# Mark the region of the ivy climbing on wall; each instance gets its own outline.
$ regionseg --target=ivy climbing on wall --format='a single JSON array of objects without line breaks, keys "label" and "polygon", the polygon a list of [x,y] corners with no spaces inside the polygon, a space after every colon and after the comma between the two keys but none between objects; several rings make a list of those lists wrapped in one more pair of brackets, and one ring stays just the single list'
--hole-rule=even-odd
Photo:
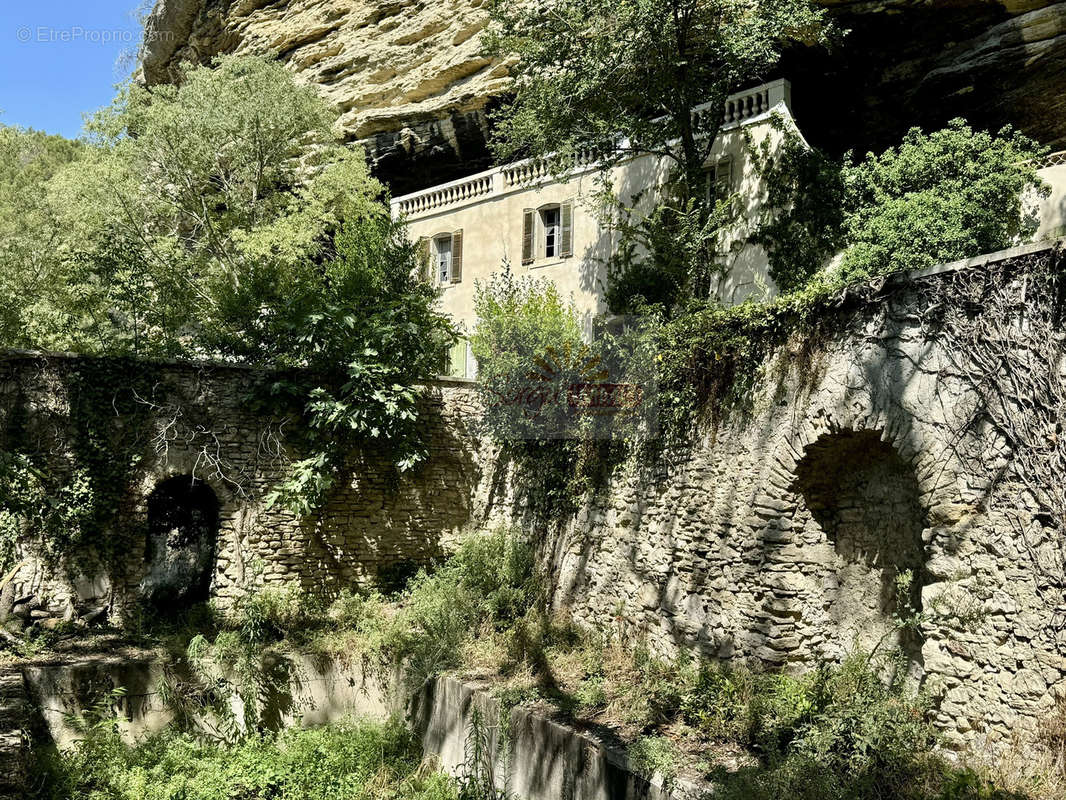
[{"label": "ivy climbing on wall", "polygon": [[125,560],[144,533],[129,512],[137,500],[132,494],[139,468],[147,453],[154,428],[151,404],[144,400],[168,391],[151,365],[131,359],[60,359],[58,364],[40,360],[34,376],[39,385],[28,388],[15,378],[7,382],[16,389],[0,422],[0,565],[10,566],[19,550],[29,544],[50,567],[70,572],[102,569],[115,579],[124,575]]}]

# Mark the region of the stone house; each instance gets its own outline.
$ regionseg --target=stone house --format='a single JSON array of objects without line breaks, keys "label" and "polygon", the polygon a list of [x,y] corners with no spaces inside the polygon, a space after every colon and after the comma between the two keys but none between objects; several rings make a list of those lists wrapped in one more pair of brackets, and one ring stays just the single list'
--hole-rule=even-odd
[{"label": "stone house", "polygon": [[[441,307],[469,333],[475,325],[474,286],[507,264],[515,275],[551,279],[565,299],[571,300],[587,333],[594,317],[605,312],[606,260],[618,245],[618,235],[601,200],[605,180],[621,203],[649,211],[655,199],[646,189],[663,185],[671,162],[663,156],[636,156],[604,172],[593,153],[579,155],[573,168],[559,179],[544,162],[522,160],[391,200],[393,215],[406,219],[412,239],[421,241],[428,251],[430,279],[442,288]],[[756,218],[764,197],[748,142],[758,144],[769,138],[771,152],[780,145],[787,129],[799,133],[792,115],[790,84],[784,79],[729,96],[725,104],[723,124],[706,163],[707,191],[717,196],[735,196],[738,222],[722,236],[725,267],[714,292],[727,305],[772,295],[776,289],[767,273],[766,255],[761,247],[745,243],[750,222]],[[472,377],[476,368],[464,339],[453,353],[452,374],[456,377]],[[694,113],[707,111],[702,105]]]},{"label": "stone house", "polygon": [[[441,288],[440,305],[468,335],[477,323],[474,307],[475,282],[485,281],[506,265],[515,275],[549,279],[575,308],[587,335],[591,335],[592,319],[607,312],[605,300],[606,262],[618,245],[620,235],[612,224],[610,208],[602,201],[605,184],[619,201],[639,212],[652,209],[656,197],[647,189],[664,185],[672,162],[663,156],[645,155],[632,158],[604,171],[592,152],[578,155],[572,168],[560,177],[543,162],[525,159],[392,199],[392,214],[407,221],[410,236],[425,248],[428,279]],[[764,248],[748,241],[766,201],[766,192],[752,152],[766,144],[771,155],[778,152],[789,131],[803,138],[793,114],[790,83],[782,78],[730,96],[723,108],[723,122],[705,166],[707,190],[712,197],[734,197],[735,221],[722,232],[719,249],[722,268],[712,292],[725,305],[770,298],[777,293]],[[1050,156],[1039,171],[1053,191],[1047,199],[1033,198],[1041,221],[1037,240],[1053,238],[1066,232],[1066,153]],[[451,353],[450,377],[474,377],[477,367],[464,337]],[[705,113],[708,106],[698,106],[693,113]]]}]

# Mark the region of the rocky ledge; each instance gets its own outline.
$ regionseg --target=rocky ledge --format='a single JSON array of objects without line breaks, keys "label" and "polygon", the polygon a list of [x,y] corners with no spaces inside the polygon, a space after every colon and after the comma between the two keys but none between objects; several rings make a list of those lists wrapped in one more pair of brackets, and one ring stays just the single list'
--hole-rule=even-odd
[{"label": "rocky ledge", "polygon": [[[488,166],[486,108],[507,90],[506,67],[481,55],[478,36],[487,22],[484,0],[160,0],[147,21],[142,77],[150,84],[174,80],[181,62],[207,63],[220,53],[272,53],[339,107],[347,136],[365,144],[379,174],[400,194]],[[801,48],[787,54],[780,71],[793,80],[796,113],[810,140],[834,150],[878,148],[894,142],[909,125],[938,126],[959,114],[982,126],[995,127],[1011,122],[1047,144],[1066,143],[1066,3],[1031,0],[882,0],[821,0],[850,34],[829,54]]]}]

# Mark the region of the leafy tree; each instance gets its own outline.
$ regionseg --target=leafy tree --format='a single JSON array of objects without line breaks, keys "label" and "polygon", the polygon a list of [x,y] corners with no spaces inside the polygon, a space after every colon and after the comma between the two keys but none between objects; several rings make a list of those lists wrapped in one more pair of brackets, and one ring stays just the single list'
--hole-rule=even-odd
[{"label": "leafy tree", "polygon": [[716,264],[716,251],[721,229],[729,214],[728,203],[723,201],[707,213],[695,203],[664,202],[645,216],[630,209],[623,209],[614,223],[619,234],[618,245],[607,261],[607,280],[605,299],[610,310],[617,314],[645,313],[651,304],[667,312],[679,307],[686,298],[706,297],[719,270]]},{"label": "leafy tree", "polygon": [[915,127],[908,132],[900,145],[879,155],[868,154],[862,162],[844,172],[849,192],[845,223],[847,248],[840,268],[846,278],[859,278],[904,269],[915,269],[999,250],[1032,238],[1039,224],[1035,208],[1026,208],[1026,191],[1034,188],[1044,192],[1033,159],[1044,151],[1039,144],[1007,127],[995,135],[973,130],[961,119],[955,119],[944,129],[927,135]]},{"label": "leafy tree", "polygon": [[342,146],[331,126],[335,116],[311,88],[298,86],[281,66],[253,58],[224,57],[213,68],[188,69],[180,86],[125,87],[112,105],[95,115],[87,124],[88,146],[81,158],[51,181],[50,198],[66,235],[60,253],[66,259],[87,264],[85,282],[100,288],[100,311],[86,325],[94,330],[98,347],[154,351],[245,355],[259,348],[253,334],[264,311],[318,279],[318,268],[340,219],[371,216],[377,208],[381,188],[367,176],[360,151]]},{"label": "leafy tree", "polygon": [[479,369],[479,383],[485,395],[488,422],[500,441],[564,437],[570,428],[566,407],[566,386],[583,379],[580,372],[592,355],[583,341],[581,328],[572,304],[563,300],[553,283],[546,280],[516,279],[507,268],[493,275],[489,282],[476,284],[474,303],[478,321],[470,341]]},{"label": "leafy tree", "polygon": [[763,222],[753,239],[767,248],[772,276],[783,291],[801,289],[834,255],[841,254],[836,280],[849,281],[905,269],[915,269],[995,251],[1032,238],[1039,223],[1031,200],[1044,191],[1033,160],[1044,151],[1040,145],[1008,127],[995,134],[973,130],[960,118],[942,130],[927,134],[914,127],[898,146],[856,162],[849,156],[837,162],[791,137],[775,158],[766,152],[756,153],[769,192]]},{"label": "leafy tree", "polygon": [[26,347],[42,341],[47,347],[53,344],[47,332],[57,326],[55,310],[35,301],[45,293],[63,291],[63,275],[57,273],[51,255],[59,234],[59,228],[47,202],[46,185],[53,175],[77,156],[80,148],[78,143],[56,136],[12,126],[0,126],[0,295],[6,299],[0,306],[0,340],[12,345]]},{"label": "leafy tree", "polygon": [[825,43],[833,31],[822,10],[807,0],[563,0],[547,5],[494,0],[490,7],[492,24],[485,41],[490,54],[513,59],[514,97],[496,116],[495,146],[499,157],[560,155],[564,158],[587,148],[601,149],[609,164],[635,155],[656,154],[671,160],[679,168],[683,200],[702,195],[702,170],[722,121],[720,113],[693,114],[693,109],[706,102],[719,109],[731,92],[762,77],[777,62],[782,46],[788,42]]},{"label": "leafy tree", "polygon": [[90,119],[78,158],[57,171],[39,192],[51,236],[26,239],[52,277],[19,299],[18,320],[46,312],[37,328],[19,331],[17,322],[2,329],[4,343],[92,352],[214,358],[272,368],[300,368],[300,378],[279,377],[272,387],[281,402],[301,408],[308,420],[309,458],[297,463],[291,480],[275,495],[303,513],[320,503],[335,480],[344,453],[356,445],[378,445],[400,470],[410,468],[425,456],[418,428],[419,382],[434,375],[455,335],[450,321],[434,310],[436,292],[418,278],[418,256],[403,227],[392,220],[382,186],[369,176],[362,150],[340,142],[335,113],[310,87],[299,86],[282,66],[256,58],[227,56],[210,67],[188,68],[178,86],[125,86],[113,104]]}]

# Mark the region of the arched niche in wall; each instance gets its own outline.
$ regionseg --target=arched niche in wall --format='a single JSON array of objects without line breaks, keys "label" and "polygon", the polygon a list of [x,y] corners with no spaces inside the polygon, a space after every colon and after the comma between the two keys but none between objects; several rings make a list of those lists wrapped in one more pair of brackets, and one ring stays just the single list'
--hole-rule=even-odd
[{"label": "arched niche in wall", "polygon": [[184,607],[208,599],[219,526],[219,501],[211,487],[188,474],[162,480],[147,498],[147,538],[145,552],[145,574],[140,586],[141,595],[147,603],[163,611]]},{"label": "arched niche in wall", "polygon": [[[805,448],[803,458],[797,463],[794,489],[801,495],[814,523],[822,530],[837,554],[835,580],[826,581],[826,608],[846,648],[856,644],[865,651],[885,644],[900,644],[913,661],[919,660],[921,641],[912,633],[901,636],[895,629],[894,617],[908,609],[900,608],[900,600],[917,612],[921,610],[921,589],[926,577],[923,532],[927,524],[918,481],[912,467],[874,430],[842,431],[824,434]],[[913,577],[908,594],[899,598],[896,578],[909,569]]]}]

